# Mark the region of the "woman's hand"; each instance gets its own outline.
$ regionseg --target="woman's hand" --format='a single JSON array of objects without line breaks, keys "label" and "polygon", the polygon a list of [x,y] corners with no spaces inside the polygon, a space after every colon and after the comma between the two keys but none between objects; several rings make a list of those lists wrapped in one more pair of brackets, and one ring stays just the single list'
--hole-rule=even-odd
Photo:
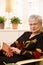
[{"label": "woman's hand", "polygon": [[11,47],[12,51],[17,54],[21,54],[20,53],[21,50],[17,49],[19,48]]},{"label": "woman's hand", "polygon": [[9,57],[13,56],[13,52],[11,48],[10,48],[5,52],[4,50],[3,53],[4,54]]}]

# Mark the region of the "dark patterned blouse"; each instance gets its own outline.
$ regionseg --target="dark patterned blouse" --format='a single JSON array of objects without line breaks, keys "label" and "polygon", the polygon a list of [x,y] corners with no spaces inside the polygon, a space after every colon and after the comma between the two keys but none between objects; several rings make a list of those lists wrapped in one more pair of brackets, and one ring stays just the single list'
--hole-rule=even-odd
[{"label": "dark patterned blouse", "polygon": [[21,51],[20,55],[23,55],[27,57],[28,58],[38,58],[36,59],[40,58],[41,55],[43,55],[43,33],[41,32],[40,34],[36,35],[31,38],[29,38],[32,33],[30,32],[26,32],[20,36],[11,46],[13,46],[19,48]]}]

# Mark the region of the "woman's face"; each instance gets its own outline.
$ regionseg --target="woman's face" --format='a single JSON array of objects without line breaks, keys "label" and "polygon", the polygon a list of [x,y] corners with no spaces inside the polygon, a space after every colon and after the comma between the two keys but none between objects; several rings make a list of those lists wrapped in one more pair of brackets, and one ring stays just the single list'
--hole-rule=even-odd
[{"label": "woman's face", "polygon": [[35,21],[29,22],[29,23],[31,31],[31,32],[36,33],[39,31],[40,31],[42,25],[41,22],[38,22],[34,20]]}]

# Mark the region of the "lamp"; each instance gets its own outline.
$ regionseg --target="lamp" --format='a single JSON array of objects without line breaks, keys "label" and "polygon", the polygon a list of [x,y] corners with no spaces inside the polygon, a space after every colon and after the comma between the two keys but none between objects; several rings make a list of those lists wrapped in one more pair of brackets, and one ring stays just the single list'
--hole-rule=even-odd
[{"label": "lamp", "polygon": [[8,29],[13,27],[10,26],[10,21],[9,23],[10,19],[12,10],[11,3],[12,5],[11,0],[6,0],[6,5],[5,9],[7,21],[5,22],[9,25],[4,27]]},{"label": "lamp", "polygon": [[11,12],[12,11],[11,4],[11,0],[6,0],[6,6],[5,11],[7,12]]}]

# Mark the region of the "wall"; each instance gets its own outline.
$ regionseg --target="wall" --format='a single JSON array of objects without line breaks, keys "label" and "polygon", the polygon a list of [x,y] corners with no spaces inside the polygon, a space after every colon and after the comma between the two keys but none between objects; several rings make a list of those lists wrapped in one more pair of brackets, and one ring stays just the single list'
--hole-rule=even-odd
[{"label": "wall", "polygon": [[25,32],[27,30],[0,30],[0,43],[3,42],[5,42],[10,45],[12,42],[13,42]]}]

